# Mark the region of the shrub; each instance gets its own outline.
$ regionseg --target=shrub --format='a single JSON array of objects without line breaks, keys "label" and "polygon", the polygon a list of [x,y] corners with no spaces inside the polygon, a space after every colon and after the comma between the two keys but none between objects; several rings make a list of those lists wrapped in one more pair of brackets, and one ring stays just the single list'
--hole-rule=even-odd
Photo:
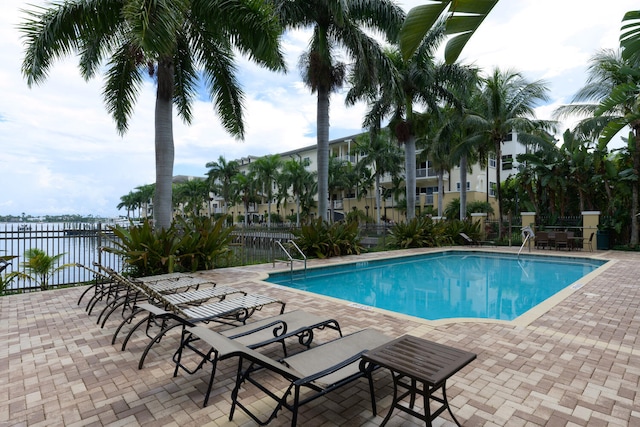
[{"label": "shrub", "polygon": [[364,248],[360,244],[360,238],[357,222],[351,222],[350,223],[338,222],[330,225],[320,218],[311,223],[304,225],[298,230],[293,230],[296,243],[307,256],[322,258],[347,255],[360,254]]},{"label": "shrub", "polygon": [[190,272],[215,268],[215,259],[228,252],[233,227],[224,227],[225,218],[221,218],[216,221],[206,217],[187,220],[178,217],[168,229],[163,229],[156,232],[147,220],[139,226],[123,227],[116,226],[111,229],[117,238],[113,242],[114,246],[103,249],[122,256],[131,275],[137,277],[180,271]]},{"label": "shrub", "polygon": [[391,240],[388,245],[392,248],[399,248],[404,249],[411,248],[434,247],[450,244],[451,240],[446,231],[446,222],[434,222],[430,217],[417,217],[408,222],[399,223],[393,226],[390,230],[390,236]]}]

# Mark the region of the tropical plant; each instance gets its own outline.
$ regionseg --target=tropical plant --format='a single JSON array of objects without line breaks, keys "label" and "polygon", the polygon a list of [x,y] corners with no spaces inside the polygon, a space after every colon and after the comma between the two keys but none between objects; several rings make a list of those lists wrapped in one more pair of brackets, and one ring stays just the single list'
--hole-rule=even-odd
[{"label": "tropical plant", "polygon": [[513,131],[517,131],[519,141],[531,146],[549,144],[548,131],[555,131],[555,122],[535,119],[535,108],[539,102],[548,100],[548,92],[547,83],[541,80],[530,82],[519,73],[514,71],[502,71],[496,67],[489,76],[482,79],[482,88],[467,119],[477,132],[485,138],[485,142],[491,146],[496,158],[496,190],[498,202],[498,214],[500,223],[502,223],[503,214],[500,190],[501,180],[501,170],[502,144]]},{"label": "tropical plant", "polygon": [[24,277],[35,282],[43,291],[49,289],[49,279],[57,272],[69,267],[73,267],[75,264],[69,264],[57,265],[60,259],[65,255],[64,253],[51,256],[47,254],[44,250],[37,248],[30,248],[24,252],[25,261],[21,263],[25,275]]},{"label": "tropical plant", "polygon": [[362,154],[358,162],[356,168],[360,169],[365,168],[373,170],[373,176],[375,181],[376,215],[376,224],[380,224],[381,216],[381,205],[382,189],[380,181],[384,175],[389,174],[391,177],[398,176],[401,171],[401,165],[403,157],[402,152],[395,142],[391,141],[389,131],[387,130],[380,133],[371,131],[356,138],[354,151],[356,150]]},{"label": "tropical plant", "polygon": [[295,242],[307,256],[322,258],[337,256],[360,254],[364,248],[361,246],[358,226],[358,222],[338,222],[331,224],[319,218],[309,224],[303,225],[298,229],[292,231],[295,237]]},{"label": "tropical plant", "polygon": [[234,195],[234,200],[237,199],[242,202],[244,209],[244,216],[243,221],[245,225],[248,225],[249,218],[248,217],[250,204],[257,201],[258,199],[256,184],[253,174],[246,174],[241,172],[232,177],[231,188]]},{"label": "tropical plant", "polygon": [[21,272],[15,272],[5,273],[5,271],[11,264],[10,260],[17,258],[17,256],[9,255],[9,256],[3,254],[0,258],[0,273],[4,273],[0,277],[0,295],[5,295],[8,287],[14,279],[21,276]]},{"label": "tropical plant", "polygon": [[632,170],[634,177],[630,182],[632,190],[631,208],[629,214],[631,218],[631,232],[630,245],[635,246],[639,243],[640,223],[636,214],[640,209],[640,186],[638,182],[638,172],[640,168],[640,107],[637,101],[640,94],[640,73],[637,69],[637,59],[632,55],[626,60],[619,51],[605,49],[597,52],[591,59],[586,84],[573,97],[570,104],[559,107],[555,113],[560,117],[575,115],[583,117],[577,126],[577,130],[587,137],[599,136],[599,146],[605,146],[628,125],[631,129],[629,136],[629,152],[633,161]]},{"label": "tropical plant", "polygon": [[213,220],[207,217],[187,219],[179,218],[168,228],[155,231],[148,220],[139,225],[124,227],[116,226],[112,228],[115,238],[112,245],[105,247],[104,250],[121,256],[126,264],[127,272],[134,277],[138,277],[182,271],[190,272],[215,268],[216,258],[225,255],[229,250],[229,244],[232,238],[233,227],[224,227],[225,219]]},{"label": "tropical plant", "polygon": [[384,51],[390,65],[389,69],[381,69],[379,73],[386,73],[379,78],[379,97],[369,104],[365,125],[373,128],[385,118],[391,118],[389,126],[400,144],[404,144],[405,154],[405,184],[407,211],[407,219],[411,219],[415,216],[416,200],[416,131],[420,117],[414,110],[416,104],[426,107],[422,116],[429,116],[436,113],[442,100],[453,98],[446,85],[461,79],[464,69],[456,65],[448,66],[435,62],[434,57],[437,48],[444,39],[444,27],[440,25],[429,33],[412,56],[405,60],[397,49],[390,48]]},{"label": "tropical plant", "polygon": [[279,38],[281,31],[269,2],[258,0],[181,0],[146,2],[131,0],[70,0],[37,10],[27,11],[28,17],[20,26],[25,38],[26,49],[22,70],[29,86],[43,82],[54,60],[75,52],[79,54],[79,68],[84,79],[94,78],[106,61],[106,82],[103,92],[107,109],[114,119],[119,134],[125,133],[146,73],[155,78],[157,85],[155,113],[156,187],[154,205],[154,225],[160,229],[170,227],[172,215],[172,187],[174,152],[172,120],[174,103],[179,116],[188,124],[192,119],[192,105],[199,83],[206,88],[225,129],[233,135],[242,138],[244,134],[242,115],[242,92],[236,80],[234,58],[236,52],[245,54],[261,65],[275,70],[285,68],[279,49]]},{"label": "tropical plant", "polygon": [[622,23],[620,39],[620,47],[622,50],[622,59],[627,60],[633,59],[635,60],[639,59],[640,53],[640,10],[634,10],[626,13],[622,19]]},{"label": "tropical plant", "polygon": [[338,61],[339,56],[346,56],[356,65],[374,70],[377,59],[381,54],[378,40],[367,33],[366,29],[378,30],[382,32],[390,43],[395,42],[404,17],[404,11],[391,0],[272,0],[276,5],[276,11],[285,26],[293,29],[312,28],[312,38],[309,43],[309,49],[301,56],[300,65],[303,75],[303,80],[313,93],[317,93],[317,133],[318,211],[320,217],[326,220],[329,212],[327,208],[329,200],[328,176],[329,160],[329,95],[343,85],[346,72],[346,65]]},{"label": "tropical plant", "polygon": [[249,165],[250,172],[254,174],[255,178],[262,184],[262,188],[257,188],[262,197],[267,199],[268,208],[267,223],[268,229],[271,225],[271,219],[269,214],[271,213],[271,207],[274,196],[274,185],[278,180],[279,174],[279,170],[283,162],[279,155],[267,155],[256,160]]},{"label": "tropical plant", "polygon": [[206,202],[207,206],[209,202],[209,183],[203,179],[197,178],[176,184],[174,190],[174,199],[176,202],[184,207],[188,207],[188,212],[194,217],[200,216],[200,210]]},{"label": "tropical plant", "polygon": [[224,199],[223,207],[223,213],[227,214],[227,208],[232,199],[232,178],[240,172],[240,164],[236,161],[228,161],[221,155],[217,161],[208,162],[205,166],[209,169],[207,173],[210,187],[218,194]]},{"label": "tropical plant", "polygon": [[389,231],[390,239],[388,246],[392,248],[402,249],[430,247],[437,247],[451,243],[445,232],[445,222],[435,222],[430,218],[425,216],[423,217],[417,217],[405,222],[398,223],[391,227]]},{"label": "tropical plant", "polygon": [[[315,180],[315,174],[310,172],[306,169],[310,164],[310,159],[290,159],[284,162],[280,176],[280,184],[283,189],[290,189],[295,199],[296,205],[296,211],[295,218],[291,220],[299,227],[300,226],[301,196],[312,187]],[[283,191],[283,194],[287,194],[287,191]]]},{"label": "tropical plant", "polygon": [[445,61],[450,64],[456,61],[465,45],[499,0],[430,0],[427,4],[414,7],[409,12],[400,33],[400,47],[406,60],[417,50],[428,31],[433,28],[442,16],[446,16],[446,34],[451,36],[445,48]]}]

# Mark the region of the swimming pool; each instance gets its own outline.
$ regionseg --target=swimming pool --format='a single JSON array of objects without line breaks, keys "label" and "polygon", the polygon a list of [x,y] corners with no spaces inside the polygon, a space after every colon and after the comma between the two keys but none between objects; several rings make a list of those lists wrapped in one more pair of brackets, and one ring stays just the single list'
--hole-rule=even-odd
[{"label": "swimming pool", "polygon": [[454,318],[474,318],[512,320],[601,266],[607,261],[582,258],[539,256],[529,256],[461,251],[446,251],[438,253],[382,260],[366,261],[307,270],[306,275],[302,271],[270,274],[267,282],[341,299],[360,304],[392,311],[431,320]]}]

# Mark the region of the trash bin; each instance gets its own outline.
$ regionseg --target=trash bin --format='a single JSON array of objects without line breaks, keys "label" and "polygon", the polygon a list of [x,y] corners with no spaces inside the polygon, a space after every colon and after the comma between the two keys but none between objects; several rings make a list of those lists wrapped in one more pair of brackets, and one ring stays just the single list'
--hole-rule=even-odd
[{"label": "trash bin", "polygon": [[598,230],[596,234],[597,242],[597,249],[600,250],[606,250],[610,249],[610,238],[609,231],[607,230]]}]

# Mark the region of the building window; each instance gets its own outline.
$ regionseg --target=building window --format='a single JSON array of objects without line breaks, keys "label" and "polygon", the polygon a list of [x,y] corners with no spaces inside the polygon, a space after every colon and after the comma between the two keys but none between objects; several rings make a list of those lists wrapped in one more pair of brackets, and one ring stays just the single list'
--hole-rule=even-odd
[{"label": "building window", "polygon": [[[468,180],[466,183],[466,190],[469,191],[470,189],[470,183]],[[460,182],[457,182],[457,191],[460,191],[461,190],[461,186]]]},{"label": "building window", "polygon": [[511,170],[513,166],[513,156],[511,155],[503,155],[502,158],[502,170]]},{"label": "building window", "polygon": [[490,182],[489,185],[489,195],[495,197],[496,193],[496,188],[497,184],[494,182]]},{"label": "building window", "polygon": [[504,140],[506,142],[512,141],[513,140],[513,136],[512,133],[511,133],[507,134],[507,135]]},{"label": "building window", "polygon": [[489,156],[489,162],[488,160],[489,167],[495,168],[496,166],[496,161],[495,154],[494,156],[493,154]]}]

